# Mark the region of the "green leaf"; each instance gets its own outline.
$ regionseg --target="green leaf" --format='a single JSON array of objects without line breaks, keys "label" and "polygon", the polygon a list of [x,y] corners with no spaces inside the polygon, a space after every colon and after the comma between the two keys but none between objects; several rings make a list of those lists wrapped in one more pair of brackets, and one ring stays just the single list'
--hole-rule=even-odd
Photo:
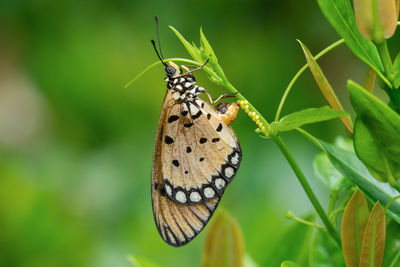
[{"label": "green leaf", "polygon": [[360,159],[366,166],[372,175],[379,180],[383,182],[387,182],[387,177],[386,172],[391,170],[387,170],[387,159],[385,155],[380,152],[379,147],[374,138],[371,132],[365,124],[363,120],[357,117],[355,124],[354,147],[357,155]]},{"label": "green leaf", "polygon": [[331,191],[335,191],[337,192],[344,187],[349,184],[349,181],[334,167],[329,159],[327,154],[324,152],[320,152],[315,158],[313,164],[314,171],[316,175],[324,185],[328,187]]},{"label": "green leaf", "polygon": [[386,236],[385,247],[384,258],[382,264],[382,266],[386,266],[391,267],[400,266],[400,225],[394,221],[392,219],[387,226],[386,229]]},{"label": "green leaf", "polygon": [[201,49],[204,55],[208,56],[211,63],[212,62],[214,64],[218,64],[218,60],[211,46],[207,40],[203,32],[202,28],[200,28],[200,39]]},{"label": "green leaf", "polygon": [[[319,141],[327,153],[331,161],[336,168],[347,178],[360,187],[363,191],[375,203],[378,199],[381,203],[385,204],[395,197],[399,195],[399,192],[391,187],[386,183],[379,182],[371,176],[367,169],[352,151],[345,150],[320,140]],[[400,200],[395,200],[390,206],[386,213],[399,223],[400,223]]]},{"label": "green leaf", "polygon": [[130,263],[131,263],[133,267],[160,267],[160,265],[154,263],[147,259],[143,257],[133,256],[134,255],[129,255],[127,258]]},{"label": "green leaf", "polygon": [[373,266],[376,267],[380,267],[382,263],[384,252],[385,238],[386,230],[386,226],[384,210],[378,201],[373,208],[367,222],[364,233],[363,238],[360,261],[360,267],[369,267]]},{"label": "green leaf", "polygon": [[[199,62],[204,64],[209,58],[211,62],[202,68],[207,74],[210,80],[219,85],[223,85],[223,78],[225,78],[222,69],[218,64],[217,59],[210,45],[206,39],[201,29],[201,46],[199,49],[194,43],[190,44],[173,26],[169,26],[172,31],[173,31],[195,61]],[[212,57],[210,59],[210,52]]]},{"label": "green leaf", "polygon": [[325,16],[337,32],[345,41],[348,46],[353,53],[376,71],[389,87],[391,87],[390,83],[382,73],[384,70],[377,50],[374,44],[370,41],[365,39],[360,33],[357,28],[351,4],[349,0],[317,0],[320,7]]},{"label": "green leaf", "polygon": [[192,46],[173,26],[169,26],[170,28],[176,35],[182,43],[192,57],[192,58],[198,62],[202,62],[204,61],[202,55],[200,51],[196,46]]},{"label": "green leaf", "polygon": [[363,235],[370,213],[368,207],[367,201],[361,191],[357,189],[347,204],[342,218],[341,226],[342,244],[343,254],[346,262],[346,266],[351,267],[358,267],[360,262],[360,258],[362,245],[363,241]]},{"label": "green leaf", "polygon": [[228,213],[219,211],[215,218],[207,233],[204,250],[202,258],[202,267],[235,266],[243,266],[244,260],[244,246],[242,234],[238,224]]},{"label": "green leaf", "polygon": [[397,55],[393,65],[393,69],[395,73],[394,82],[394,87],[398,89],[400,86],[400,53],[397,54],[399,55]]},{"label": "green leaf", "polygon": [[280,132],[289,131],[300,127],[304,125],[333,119],[347,114],[346,112],[333,109],[327,106],[319,108],[310,108],[306,109],[296,112],[290,114],[282,118],[277,122],[271,123],[271,126],[275,131]]},{"label": "green leaf", "polygon": [[354,141],[355,152],[360,159],[368,168],[375,177],[383,181],[388,181],[393,186],[398,186],[396,180],[400,180],[400,115],[395,112],[380,100],[352,81],[348,81],[348,87],[351,103],[357,114],[357,124],[355,128]]},{"label": "green leaf", "polygon": [[281,263],[281,267],[301,267],[300,265],[292,261],[285,261]]},{"label": "green leaf", "polygon": [[340,248],[326,232],[319,229],[314,229],[312,240],[310,244],[309,257],[309,264],[306,266],[315,267],[330,267],[345,266],[345,262],[343,256],[343,254]]},{"label": "green leaf", "polygon": [[[332,108],[338,110],[342,111],[344,110],[340,102],[328,81],[325,76],[322,70],[319,66],[317,62],[309,50],[300,40],[299,42],[303,50],[310,69],[322,93]],[[350,116],[340,116],[341,119],[348,130],[352,133],[353,131],[353,125]]]}]

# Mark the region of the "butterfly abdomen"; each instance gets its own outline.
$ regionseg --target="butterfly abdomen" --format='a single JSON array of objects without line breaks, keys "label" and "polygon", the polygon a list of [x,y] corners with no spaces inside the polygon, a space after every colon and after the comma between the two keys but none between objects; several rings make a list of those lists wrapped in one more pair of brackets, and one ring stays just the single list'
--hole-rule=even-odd
[{"label": "butterfly abdomen", "polygon": [[223,121],[228,125],[230,125],[237,117],[237,116],[239,109],[238,105],[235,103],[221,103],[215,107],[220,112],[220,116]]}]

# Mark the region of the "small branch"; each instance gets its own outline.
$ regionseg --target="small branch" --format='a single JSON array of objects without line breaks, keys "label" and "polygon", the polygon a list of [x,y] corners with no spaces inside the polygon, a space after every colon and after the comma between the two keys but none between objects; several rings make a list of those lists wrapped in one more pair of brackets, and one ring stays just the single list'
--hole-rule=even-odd
[{"label": "small branch", "polygon": [[382,41],[384,42],[379,43],[375,43],[376,46],[383,65],[386,76],[390,83],[393,85],[393,81],[394,77],[392,62],[388,49],[386,40]]},{"label": "small branch", "polygon": [[322,146],[317,139],[305,130],[301,128],[297,128],[295,129],[299,132],[311,142],[316,146],[322,150],[324,150]]},{"label": "small branch", "polygon": [[341,241],[340,237],[338,233],[331,223],[327,215],[319,202],[307,180],[300,168],[298,164],[282,139],[278,136],[274,136],[273,139],[289,163],[297,177],[304,190],[315,209],[325,226],[328,232],[338,245],[341,248]]}]

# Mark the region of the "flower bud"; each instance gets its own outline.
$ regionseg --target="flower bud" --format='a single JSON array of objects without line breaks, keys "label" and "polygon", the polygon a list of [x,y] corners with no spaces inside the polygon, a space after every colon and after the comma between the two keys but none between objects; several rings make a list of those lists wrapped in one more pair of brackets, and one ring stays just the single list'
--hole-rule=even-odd
[{"label": "flower bud", "polygon": [[397,25],[397,21],[399,14],[399,0],[353,0],[356,20],[357,26],[359,31],[366,39],[371,40],[377,43],[381,43],[385,39],[390,38],[394,33]]}]

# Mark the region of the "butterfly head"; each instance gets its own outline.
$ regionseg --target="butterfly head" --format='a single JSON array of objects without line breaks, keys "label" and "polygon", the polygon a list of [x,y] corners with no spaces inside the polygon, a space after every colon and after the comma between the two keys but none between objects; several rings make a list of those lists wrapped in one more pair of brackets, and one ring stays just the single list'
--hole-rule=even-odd
[{"label": "butterfly head", "polygon": [[174,78],[181,75],[181,71],[178,65],[171,61],[165,65],[165,71],[168,77],[173,78]]}]

